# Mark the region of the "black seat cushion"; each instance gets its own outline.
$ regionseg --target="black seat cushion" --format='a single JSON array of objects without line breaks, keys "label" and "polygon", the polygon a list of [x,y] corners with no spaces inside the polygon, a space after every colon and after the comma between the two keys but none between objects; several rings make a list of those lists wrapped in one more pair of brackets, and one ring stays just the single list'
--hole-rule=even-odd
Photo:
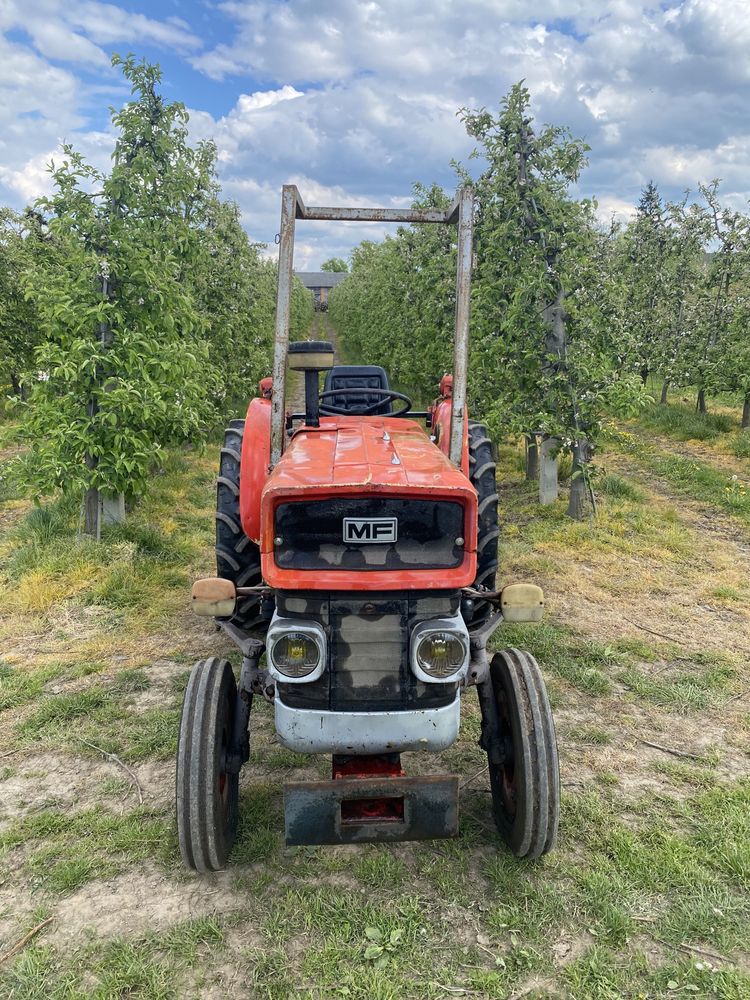
[{"label": "black seat cushion", "polygon": [[[370,389],[389,390],[388,376],[381,366],[355,365],[337,365],[327,372],[325,379],[325,391],[341,389],[357,389],[362,391],[356,393],[352,392],[344,395],[327,397],[321,404],[322,412],[328,404],[346,410],[355,414],[372,405],[383,397],[366,391]],[[378,408],[372,411],[373,415],[386,415],[392,413],[392,401],[384,400]]]}]

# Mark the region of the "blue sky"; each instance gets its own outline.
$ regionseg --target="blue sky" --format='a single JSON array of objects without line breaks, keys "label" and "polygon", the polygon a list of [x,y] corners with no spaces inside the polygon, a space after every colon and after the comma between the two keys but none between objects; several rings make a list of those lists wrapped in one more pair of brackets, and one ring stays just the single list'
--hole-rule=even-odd
[{"label": "blue sky", "polygon": [[[581,194],[597,196],[602,217],[628,215],[646,181],[653,178],[668,197],[720,176],[725,199],[736,208],[746,207],[750,191],[750,0],[677,0],[661,4],[624,0],[269,0],[122,0],[0,0],[0,200],[18,207],[44,192],[50,182],[44,168],[63,139],[71,141],[98,165],[106,166],[111,146],[107,106],[127,100],[127,92],[108,62],[111,52],[131,52],[162,64],[165,96],[187,103],[194,137],[213,137],[218,144],[220,177],[225,194],[237,201],[250,236],[272,245],[278,222],[280,185],[296,181],[308,203],[406,205],[414,181],[437,181],[452,188],[451,158],[465,159],[471,146],[454,114],[459,107],[494,106],[515,80],[525,78],[539,119],[568,126],[591,145],[590,164],[581,182]],[[313,268],[333,253],[345,255],[361,238],[375,238],[385,230],[377,226],[306,224],[298,229],[297,266]]]}]

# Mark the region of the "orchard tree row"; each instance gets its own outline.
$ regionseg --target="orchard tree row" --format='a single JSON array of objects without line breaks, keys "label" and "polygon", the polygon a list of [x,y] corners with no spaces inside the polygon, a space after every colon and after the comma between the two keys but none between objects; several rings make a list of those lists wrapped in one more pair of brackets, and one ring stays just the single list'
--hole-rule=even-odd
[{"label": "orchard tree row", "polygon": [[696,408],[705,413],[707,394],[730,393],[743,399],[742,427],[750,427],[750,215],[721,204],[718,181],[698,186],[697,197],[686,196],[679,202],[664,201],[650,182],[644,190],[634,218],[623,230],[613,230],[607,278],[613,288],[624,336],[622,361],[639,369],[644,382],[651,374],[661,380],[660,401],[665,404],[669,387],[696,387]]},{"label": "orchard tree row", "polygon": [[[233,403],[250,397],[259,378],[269,373],[272,351],[277,268],[247,239],[236,205],[222,200],[215,176],[216,149],[211,142],[189,144],[185,106],[165,101],[159,91],[159,67],[115,57],[132,89],[132,100],[112,115],[115,142],[110,171],[100,172],[68,145],[52,169],[53,193],[22,213],[0,211],[0,375],[26,410],[24,426],[30,447],[22,470],[26,484],[36,492],[99,490],[108,495],[140,495],[165,445],[200,440]],[[291,336],[301,336],[312,320],[312,296],[295,280]]]},{"label": "orchard tree row", "polygon": [[[750,348],[748,338],[748,218],[720,206],[717,184],[699,189],[700,200],[665,205],[652,185],[647,188],[631,225],[603,229],[596,219],[594,201],[577,199],[572,190],[586,164],[587,146],[561,127],[535,125],[529,112],[529,92],[518,83],[501,103],[497,117],[485,110],[460,112],[464,125],[477,144],[472,158],[482,164],[478,177],[458,165],[459,181],[472,183],[476,192],[475,259],[472,293],[470,373],[470,410],[488,422],[495,434],[541,435],[573,453],[574,469],[570,513],[580,517],[585,493],[585,469],[608,416],[632,414],[648,400],[647,379],[652,375],[673,386],[697,385],[702,406],[707,392],[740,391],[747,399],[750,392]],[[329,313],[351,352],[364,360],[383,363],[397,380],[428,399],[443,372],[450,369],[455,301],[456,243],[453,228],[427,225],[403,228],[382,243],[364,242],[353,251],[351,276],[332,291]],[[447,207],[451,199],[441,188],[417,185],[415,207]]]}]

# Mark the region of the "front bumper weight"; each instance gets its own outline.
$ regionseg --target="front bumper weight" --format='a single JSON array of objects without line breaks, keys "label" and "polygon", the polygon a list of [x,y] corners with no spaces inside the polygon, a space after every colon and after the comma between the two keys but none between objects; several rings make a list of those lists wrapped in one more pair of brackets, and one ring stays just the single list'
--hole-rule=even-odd
[{"label": "front bumper weight", "polygon": [[284,785],[285,832],[287,845],[312,845],[414,840],[454,837],[458,835],[458,775],[429,775],[409,777],[346,778],[329,781],[291,782]]}]

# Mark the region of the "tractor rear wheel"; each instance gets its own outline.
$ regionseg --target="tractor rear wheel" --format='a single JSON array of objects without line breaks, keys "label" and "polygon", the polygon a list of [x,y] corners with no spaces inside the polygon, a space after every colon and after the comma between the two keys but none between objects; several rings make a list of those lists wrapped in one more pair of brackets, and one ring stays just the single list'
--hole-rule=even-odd
[{"label": "tractor rear wheel", "polygon": [[555,845],[558,827],[560,794],[558,757],[554,723],[542,673],[534,657],[523,651],[508,649],[495,654],[490,665],[490,680],[495,708],[502,763],[494,764],[489,747],[490,775],[495,820],[499,833],[516,856],[532,859],[549,852]]},{"label": "tractor rear wheel", "polygon": [[[474,587],[479,590],[495,591],[498,566],[498,498],[496,482],[496,462],[495,451],[484,424],[470,420],[468,436],[469,466],[469,477],[478,494],[477,572]],[[471,623],[476,623],[485,619],[491,612],[491,605],[483,601],[476,601],[471,616]]]},{"label": "tractor rear wheel", "polygon": [[238,772],[227,770],[227,756],[231,750],[237,688],[231,666],[227,660],[214,657],[195,663],[185,692],[179,733],[176,775],[176,814],[180,852],[185,865],[202,873],[223,869],[236,835],[238,815]]},{"label": "tractor rear wheel", "polygon": [[[245,535],[241,523],[239,507],[240,489],[240,470],[243,436],[245,421],[238,419],[231,421],[225,432],[224,443],[221,451],[219,475],[217,481],[216,538],[217,576],[231,580],[237,587],[258,585],[262,583],[260,553],[259,546]],[[256,597],[238,598],[235,614],[228,621],[247,632],[261,627],[267,622],[269,616],[262,613],[262,600]]]}]

